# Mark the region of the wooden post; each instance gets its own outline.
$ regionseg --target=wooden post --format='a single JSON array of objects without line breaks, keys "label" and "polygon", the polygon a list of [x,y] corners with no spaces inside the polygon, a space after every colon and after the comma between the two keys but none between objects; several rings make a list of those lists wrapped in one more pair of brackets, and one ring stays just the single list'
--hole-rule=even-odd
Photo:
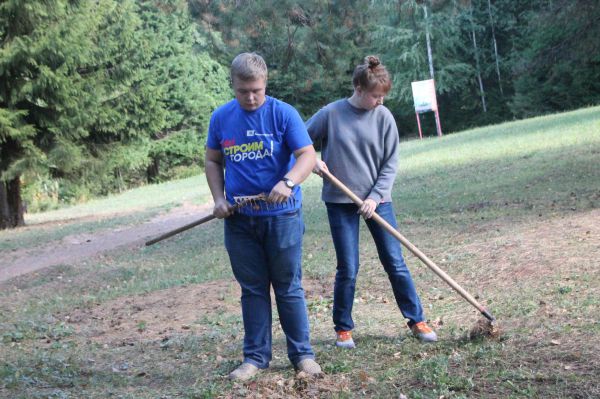
[{"label": "wooden post", "polygon": [[416,111],[416,116],[418,127],[420,140],[421,139],[423,138],[422,135],[422,131],[420,121],[419,113],[417,112]]},{"label": "wooden post", "polygon": [[439,116],[439,112],[437,108],[436,109],[434,112],[435,114],[436,126],[438,138],[442,136],[441,124]]}]

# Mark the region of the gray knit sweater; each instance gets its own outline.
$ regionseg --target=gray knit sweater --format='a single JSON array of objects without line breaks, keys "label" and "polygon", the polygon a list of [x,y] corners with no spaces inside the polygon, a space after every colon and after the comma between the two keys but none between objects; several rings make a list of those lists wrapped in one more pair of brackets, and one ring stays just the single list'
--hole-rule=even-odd
[{"label": "gray knit sweater", "polygon": [[[399,141],[396,123],[390,111],[383,104],[370,111],[353,107],[347,99],[342,99],[326,105],[305,123],[310,136],[315,143],[322,139],[322,159],[327,165],[331,173],[362,199],[372,198],[376,203],[391,201],[391,192],[398,166],[398,147]],[[324,179],[322,194],[323,201],[337,203],[352,203],[346,195]]]}]

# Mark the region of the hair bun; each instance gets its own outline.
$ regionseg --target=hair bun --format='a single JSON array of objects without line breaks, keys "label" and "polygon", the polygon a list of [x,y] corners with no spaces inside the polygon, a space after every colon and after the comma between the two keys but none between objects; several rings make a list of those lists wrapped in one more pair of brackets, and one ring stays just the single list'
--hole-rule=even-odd
[{"label": "hair bun", "polygon": [[376,56],[371,55],[364,58],[366,59],[364,60],[365,64],[367,64],[370,69],[372,69],[380,65],[381,63],[378,57]]}]

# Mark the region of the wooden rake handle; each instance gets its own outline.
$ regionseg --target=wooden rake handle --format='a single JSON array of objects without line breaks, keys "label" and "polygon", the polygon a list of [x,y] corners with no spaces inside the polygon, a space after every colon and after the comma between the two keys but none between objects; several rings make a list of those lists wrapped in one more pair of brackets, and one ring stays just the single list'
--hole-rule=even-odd
[{"label": "wooden rake handle", "polygon": [[[212,213],[198,220],[182,226],[173,230],[169,231],[146,242],[144,245],[149,246],[171,237],[182,232],[212,220],[216,218]],[[234,212],[240,208],[249,203],[250,203],[250,200],[245,200],[233,205]]]},{"label": "wooden rake handle", "polygon": [[212,220],[216,218],[212,213],[198,220],[185,225],[165,233],[161,235],[151,239],[144,244],[147,246],[149,246],[171,237],[182,232],[190,229],[194,227]]},{"label": "wooden rake handle", "polygon": [[[428,267],[466,300],[483,314],[491,323],[496,319],[472,296],[414,245],[379,215],[375,212],[371,218],[391,234],[407,248]],[[347,187],[327,170],[322,170],[322,175],[326,178],[335,186],[342,191],[359,207],[363,204],[363,201]]]}]

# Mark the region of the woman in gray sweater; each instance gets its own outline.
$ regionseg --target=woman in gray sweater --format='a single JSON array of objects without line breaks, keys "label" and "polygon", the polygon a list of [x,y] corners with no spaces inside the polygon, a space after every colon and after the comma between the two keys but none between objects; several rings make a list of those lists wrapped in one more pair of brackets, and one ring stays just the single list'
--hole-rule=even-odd
[{"label": "woman in gray sweater", "polygon": [[333,320],[337,337],[336,346],[354,349],[355,344],[352,338],[354,323],[351,316],[359,264],[359,222],[362,214],[375,242],[380,260],[389,278],[397,304],[414,336],[425,342],[437,341],[436,333],[426,324],[422,306],[411,276],[403,258],[400,243],[371,218],[374,211],[396,228],[397,224],[393,209],[391,193],[398,165],[398,149],[399,141],[396,123],[391,113],[382,103],[391,88],[391,80],[388,72],[376,56],[369,56],[354,69],[353,80],[354,92],[350,98],[338,100],[325,106],[307,121],[307,129],[314,142],[322,141],[322,161],[318,161],[314,172],[320,174],[323,169],[328,170],[365,202],[358,208],[345,194],[325,179],[323,184],[322,199],[326,204],[329,222],[337,259],[337,267],[334,290]]}]

